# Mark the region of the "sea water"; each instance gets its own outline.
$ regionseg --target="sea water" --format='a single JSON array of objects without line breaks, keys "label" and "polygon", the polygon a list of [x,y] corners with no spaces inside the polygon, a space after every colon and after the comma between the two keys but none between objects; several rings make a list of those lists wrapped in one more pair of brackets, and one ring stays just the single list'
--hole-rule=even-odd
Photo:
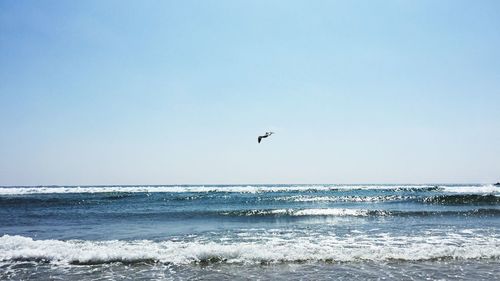
[{"label": "sea water", "polygon": [[5,280],[234,280],[436,280],[500,280],[500,187],[484,185],[333,185],[212,185],[150,186],[69,186],[0,187],[0,279]]}]

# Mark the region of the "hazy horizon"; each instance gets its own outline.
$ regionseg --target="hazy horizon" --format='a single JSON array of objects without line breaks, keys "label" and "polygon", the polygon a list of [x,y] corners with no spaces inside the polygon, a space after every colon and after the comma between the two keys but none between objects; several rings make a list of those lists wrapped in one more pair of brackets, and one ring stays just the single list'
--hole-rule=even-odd
[{"label": "hazy horizon", "polygon": [[[499,1],[212,1],[0,1],[0,186],[31,185],[99,185],[295,183],[494,183],[500,181],[500,5]],[[256,136],[270,130],[277,132],[258,145]]]},{"label": "hazy horizon", "polygon": [[418,186],[435,185],[460,185],[458,186],[467,185],[476,185],[491,186],[498,182],[480,182],[474,183],[470,182],[454,183],[447,182],[424,183],[386,183],[376,182],[374,183],[204,183],[199,183],[191,184],[193,183],[154,184],[50,184],[28,185],[0,185],[0,187],[103,187],[107,186],[126,187],[139,187],[148,186],[152,187],[171,186],[175,187],[176,186],[273,186],[277,185],[288,186],[323,186],[321,185],[330,186],[328,185],[337,186],[376,186],[380,185],[387,186],[410,186],[414,185]]}]

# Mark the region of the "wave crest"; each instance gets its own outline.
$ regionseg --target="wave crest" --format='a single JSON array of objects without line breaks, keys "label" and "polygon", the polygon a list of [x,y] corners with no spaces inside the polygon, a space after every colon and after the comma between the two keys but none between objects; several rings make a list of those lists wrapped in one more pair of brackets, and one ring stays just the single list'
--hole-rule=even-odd
[{"label": "wave crest", "polygon": [[56,264],[94,264],[120,262],[126,263],[141,262],[156,262],[178,264],[223,262],[228,263],[274,263],[311,261],[340,262],[366,260],[374,261],[397,260],[431,260],[452,258],[457,259],[500,259],[500,237],[458,233],[451,236],[438,236],[416,237],[381,235],[359,235],[352,237],[323,236],[311,237],[298,237],[294,239],[286,239],[274,236],[264,237],[260,240],[246,241],[215,242],[193,241],[189,242],[177,241],[166,241],[156,242],[148,240],[120,241],[94,241],[72,240],[68,241],[52,240],[34,240],[28,237],[3,235],[0,239],[0,260],[5,261],[27,260],[48,262]]},{"label": "wave crest", "polygon": [[19,187],[0,187],[0,195],[46,194],[73,193],[117,193],[121,192],[130,193],[177,193],[181,192],[188,193],[211,192],[253,193],[278,192],[306,192],[329,191],[373,190],[388,191],[434,191],[441,190],[442,187],[427,185],[245,185],[231,185],[197,186],[191,186],[81,186],[41,186],[35,187],[31,186]]}]

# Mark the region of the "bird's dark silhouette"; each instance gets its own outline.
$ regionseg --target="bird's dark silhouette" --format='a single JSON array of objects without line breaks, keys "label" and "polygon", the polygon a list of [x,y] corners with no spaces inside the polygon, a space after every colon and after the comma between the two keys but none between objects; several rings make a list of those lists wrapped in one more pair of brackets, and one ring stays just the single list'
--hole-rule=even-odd
[{"label": "bird's dark silhouette", "polygon": [[272,135],[273,134],[275,133],[273,132],[266,132],[265,135],[261,136],[258,136],[258,143],[260,143],[263,138],[266,138]]}]

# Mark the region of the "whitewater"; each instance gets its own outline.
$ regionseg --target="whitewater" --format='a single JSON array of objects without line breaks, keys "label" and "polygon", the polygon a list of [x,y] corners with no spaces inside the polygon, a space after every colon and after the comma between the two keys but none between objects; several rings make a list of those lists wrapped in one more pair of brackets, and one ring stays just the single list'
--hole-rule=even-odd
[{"label": "whitewater", "polygon": [[211,185],[99,186],[16,186],[0,187],[0,280],[43,280],[52,279],[75,280],[127,280],[146,279],[169,280],[193,279],[216,280],[250,280],[254,277],[279,280],[321,279],[358,279],[418,280],[427,278],[446,280],[495,280],[500,274],[500,187],[481,184],[456,185],[428,184],[385,185],[381,184],[349,185]]}]

